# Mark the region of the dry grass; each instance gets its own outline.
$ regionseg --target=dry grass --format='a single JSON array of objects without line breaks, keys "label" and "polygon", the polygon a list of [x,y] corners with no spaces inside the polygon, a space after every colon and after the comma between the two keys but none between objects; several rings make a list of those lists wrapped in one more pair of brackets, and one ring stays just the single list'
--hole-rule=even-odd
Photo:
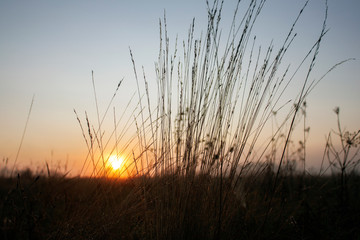
[{"label": "dry grass", "polygon": [[[323,26],[316,40],[294,70],[284,66],[283,59],[293,43],[297,23],[307,5],[307,1],[296,17],[283,43],[277,50],[271,45],[263,51],[256,43],[252,30],[266,1],[239,2],[237,8],[246,8],[244,16],[237,16],[237,9],[226,39],[222,39],[220,25],[223,2],[215,1],[208,8],[208,26],[203,37],[195,38],[193,21],[189,30],[188,39],[182,43],[182,55],[176,43],[172,51],[167,31],[166,16],[160,23],[160,49],[155,71],[158,90],[155,103],[149,90],[149,83],[143,70],[143,81],[145,92],[141,91],[141,81],[138,75],[134,53],[130,50],[137,87],[138,102],[136,108],[131,112],[126,108],[118,120],[114,109],[114,129],[109,136],[104,135],[103,124],[122,81],[120,81],[104,114],[100,117],[93,74],[92,78],[97,116],[95,127],[86,113],[84,123],[75,111],[88,151],[82,172],[90,172],[87,177],[69,178],[51,175],[35,178],[30,172],[20,174],[17,179],[2,178],[1,199],[1,229],[3,238],[42,239],[260,239],[353,238],[360,234],[356,227],[360,223],[358,197],[359,178],[355,173],[347,178],[347,202],[338,197],[338,193],[343,194],[344,186],[337,182],[338,176],[311,176],[305,172],[306,150],[306,97],[325,75],[319,79],[310,81],[322,40],[326,33],[327,8],[325,12]],[[269,136],[264,136],[264,130],[279,111],[283,109],[281,98],[297,74],[307,63],[307,70],[297,97],[291,102],[289,111]],[[289,151],[292,133],[301,118],[303,122],[303,144],[296,156]],[[117,172],[112,172],[107,168],[110,154],[127,153],[125,159],[128,165]],[[133,121],[136,132],[121,148],[119,144],[130,130]],[[126,115],[128,119],[119,132],[119,123]],[[301,162],[303,166],[300,172],[296,172],[295,162]],[[125,179],[117,178],[126,175],[132,177]],[[269,139],[264,143],[259,143],[260,139]]]},{"label": "dry grass", "polygon": [[[120,180],[77,178],[72,179],[40,177],[38,180],[31,176],[21,177],[17,179],[1,178],[1,239],[171,239],[218,239],[218,214],[215,210],[219,205],[218,191],[220,179],[202,175],[198,175],[191,180],[187,177],[169,175],[145,179]],[[304,180],[301,176],[282,176],[272,200],[271,210],[268,214],[269,186],[275,175],[263,175],[261,176],[249,176],[242,179],[244,184],[240,192],[241,199],[235,193],[227,194],[223,207],[220,239],[312,239],[316,238],[335,239],[353,239],[359,234],[358,225],[360,218],[359,194],[357,190],[360,184],[359,176],[352,176],[348,182],[348,203],[343,207],[339,198],[340,184],[335,176],[313,177],[305,177],[306,189],[302,188]],[[268,216],[267,224],[262,226],[267,214]],[[224,178],[223,183],[230,179]]]}]

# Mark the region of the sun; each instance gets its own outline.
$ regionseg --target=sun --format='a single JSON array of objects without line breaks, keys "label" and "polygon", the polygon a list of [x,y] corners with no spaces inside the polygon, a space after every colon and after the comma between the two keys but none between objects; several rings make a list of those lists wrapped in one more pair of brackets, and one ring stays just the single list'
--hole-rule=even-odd
[{"label": "sun", "polygon": [[115,171],[121,168],[122,165],[124,161],[124,158],[120,156],[115,155],[111,155],[109,158],[109,163],[112,169]]}]

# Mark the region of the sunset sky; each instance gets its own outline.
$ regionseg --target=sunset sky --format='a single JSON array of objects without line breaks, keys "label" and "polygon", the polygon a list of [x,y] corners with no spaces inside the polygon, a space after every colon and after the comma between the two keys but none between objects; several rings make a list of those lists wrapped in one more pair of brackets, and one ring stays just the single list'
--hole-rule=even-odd
[{"label": "sunset sky", "polygon": [[[90,120],[96,123],[96,111],[90,72],[94,71],[100,113],[104,112],[120,80],[125,79],[113,103],[120,115],[131,97],[137,91],[128,47],[132,49],[139,73],[143,64],[149,83],[156,93],[156,85],[154,69],[154,63],[157,59],[159,48],[159,20],[166,12],[170,43],[173,47],[177,34],[180,42],[187,39],[188,27],[195,16],[195,35],[199,37],[202,30],[206,31],[207,14],[205,1],[196,0],[170,1],[137,1],[18,1],[0,1],[0,155],[1,159],[0,166],[4,164],[2,159],[8,158],[11,168],[20,143],[33,94],[35,99],[18,161],[18,166],[44,167],[45,161],[64,164],[68,160],[68,166],[76,174],[87,152],[80,128],[72,109],[76,109],[83,121],[87,110]],[[319,78],[336,63],[349,58],[357,58],[340,66],[330,73],[315,89],[307,100],[308,105],[307,122],[311,129],[308,144],[308,166],[318,166],[324,147],[326,134],[332,129],[336,129],[336,116],[333,111],[336,106],[340,106],[340,115],[343,126],[350,131],[358,130],[360,126],[360,13],[360,0],[328,0],[329,9],[327,26],[329,30],[322,44],[313,77]],[[301,0],[268,0],[252,34],[257,35],[258,43],[266,47],[273,39],[276,48],[283,41],[292,23],[305,1]],[[309,3],[296,30],[299,34],[286,60],[296,66],[316,40],[321,30],[324,14],[324,1],[314,0]],[[223,30],[226,34],[234,9],[235,1],[227,0],[224,5],[223,18]],[[287,96],[290,100],[299,90],[299,85],[294,84]],[[110,118],[108,128],[112,127]],[[180,51],[183,45],[179,44]]]}]

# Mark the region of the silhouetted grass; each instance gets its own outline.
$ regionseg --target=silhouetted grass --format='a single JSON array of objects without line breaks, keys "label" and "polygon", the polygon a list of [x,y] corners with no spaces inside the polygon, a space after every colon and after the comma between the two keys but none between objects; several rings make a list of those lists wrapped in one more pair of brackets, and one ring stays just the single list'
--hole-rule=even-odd
[{"label": "silhouetted grass", "polygon": [[[202,175],[197,175],[190,181],[188,177],[170,175],[158,177],[144,179],[118,180],[79,178],[68,179],[58,177],[48,178],[43,176],[36,178],[31,176],[16,178],[0,178],[1,210],[1,239],[176,239],[214,239],[217,235],[218,216],[216,210],[219,204],[218,193],[220,178]],[[316,239],[355,239],[359,235],[360,211],[359,196],[360,176],[354,175],[349,178],[348,201],[344,207],[339,196],[340,186],[336,176],[305,176],[305,190],[303,186],[304,180],[301,175],[289,176],[281,176],[272,203],[266,226],[261,227],[268,210],[267,199],[269,195],[269,184],[275,177],[269,173],[259,176],[249,176],[242,179],[244,185],[241,189],[242,199],[233,192],[227,195],[223,206],[221,239]],[[222,181],[226,183],[229,179],[225,177]]]},{"label": "silhouetted grass", "polygon": [[[172,50],[167,31],[166,16],[160,22],[160,43],[158,60],[155,68],[158,93],[149,93],[149,83],[143,69],[143,81],[145,92],[141,91],[141,81],[138,75],[134,52],[129,50],[137,86],[138,103],[131,113],[127,108],[122,112],[128,119],[121,129],[114,109],[114,130],[108,135],[104,135],[103,124],[122,81],[118,85],[103,115],[99,112],[94,73],[92,77],[97,117],[95,127],[85,112],[85,123],[75,111],[88,151],[80,176],[75,178],[69,178],[58,173],[54,175],[47,164],[47,173],[36,177],[29,171],[20,173],[17,178],[1,178],[1,230],[3,239],[237,239],[350,239],[359,236],[360,210],[358,191],[360,180],[355,170],[349,175],[345,170],[328,175],[311,175],[306,172],[306,133],[310,130],[306,125],[306,97],[325,75],[317,80],[310,81],[322,40],[326,33],[327,4],[325,10],[323,26],[316,40],[293,70],[282,62],[288,50],[292,47],[297,23],[308,3],[307,1],[290,26],[282,45],[276,50],[272,44],[264,50],[257,46],[252,30],[266,1],[239,2],[227,37],[223,43],[220,26],[223,2],[215,1],[211,4],[207,2],[208,25],[202,38],[195,38],[194,21],[190,26],[188,39],[182,43],[182,55],[176,43]],[[307,69],[298,94],[293,100],[282,105],[281,98],[302,67]],[[303,121],[303,141],[296,153],[290,151],[291,138],[299,119]],[[126,165],[115,173],[108,168],[109,155],[124,154]],[[269,136],[264,136],[264,130],[286,104],[291,107]],[[240,6],[246,9],[243,16],[236,16]],[[134,128],[135,132],[129,139],[124,140],[126,134]],[[296,163],[302,163],[302,169],[297,172]],[[346,162],[339,160],[340,166],[347,166]],[[339,126],[340,138],[344,140]]]}]

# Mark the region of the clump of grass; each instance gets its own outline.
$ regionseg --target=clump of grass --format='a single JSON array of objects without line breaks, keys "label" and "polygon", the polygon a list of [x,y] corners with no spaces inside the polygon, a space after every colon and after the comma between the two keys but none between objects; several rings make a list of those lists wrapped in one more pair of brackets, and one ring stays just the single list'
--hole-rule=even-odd
[{"label": "clump of grass", "polygon": [[[157,239],[165,238],[192,239],[228,239],[291,236],[295,230],[304,237],[315,236],[308,232],[311,226],[307,224],[314,207],[309,205],[308,194],[303,194],[304,186],[314,186],[305,174],[306,142],[305,134],[301,150],[303,154],[303,167],[301,179],[295,174],[286,174],[294,169],[287,153],[293,131],[301,109],[306,113],[306,97],[325,75],[317,80],[310,81],[322,40],[326,33],[327,4],[323,24],[318,37],[293,71],[290,67],[282,68],[284,58],[296,39],[295,28],[307,5],[307,0],[294,20],[281,46],[277,49],[271,44],[264,50],[257,46],[252,30],[266,1],[237,2],[227,39],[223,40],[220,27],[223,3],[215,0],[212,4],[207,1],[208,25],[203,38],[195,38],[195,20],[191,23],[187,40],[182,43],[183,49],[180,55],[176,40],[173,52],[167,30],[166,16],[160,22],[160,43],[159,54],[155,69],[158,93],[154,104],[144,69],[143,78],[145,93],[141,92],[141,84],[136,65],[135,54],[130,50],[137,87],[138,104],[118,136],[118,123],[114,109],[114,129],[107,140],[103,134],[102,125],[118,89],[120,82],[104,114],[100,115],[96,96],[94,74],[92,76],[97,116],[97,127],[93,126],[86,113],[84,125],[76,113],[88,151],[82,172],[87,172],[87,168],[91,169],[89,182],[96,185],[89,208],[97,208],[99,203],[101,211],[87,212],[86,207],[78,214],[96,226],[110,219],[108,227],[96,232],[86,228],[88,236],[109,232],[128,217],[130,222],[121,233],[128,238]],[[262,147],[259,142],[264,136],[264,129],[275,113],[282,110],[281,98],[304,65],[308,64],[302,87],[290,106],[290,110]],[[114,175],[107,170],[108,153],[119,152],[127,152],[127,167]],[[128,179],[132,189],[124,197],[119,197],[109,189],[122,186],[114,176],[121,176],[125,173],[133,178]],[[122,149],[118,145],[125,131],[129,131],[132,119],[137,131]],[[247,10],[241,17],[237,15],[240,6]],[[280,148],[280,156],[273,153],[271,147]],[[324,219],[320,212],[313,219]],[[112,147],[110,141],[114,137],[115,143]],[[304,135],[307,128],[304,120]],[[269,156],[268,162],[264,157]],[[75,222],[76,218],[69,221]]]},{"label": "clump of grass", "polygon": [[[290,67],[281,72],[282,61],[296,36],[294,32],[297,23],[308,2],[306,2],[295,19],[281,47],[276,50],[272,44],[263,53],[261,48],[256,49],[256,37],[252,37],[252,30],[266,1],[252,1],[248,3],[246,13],[238,19],[237,11],[241,4],[237,5],[228,37],[223,46],[220,27],[223,2],[215,1],[211,5],[207,2],[208,24],[204,38],[194,38],[194,21],[190,26],[188,40],[183,42],[183,54],[179,59],[176,43],[174,52],[170,53],[170,42],[167,32],[166,17],[160,23],[160,45],[158,61],[155,68],[158,88],[158,96],[154,114],[150,105],[147,79],[144,73],[148,114],[144,111],[141,94],[138,86],[141,119],[138,134],[140,141],[138,150],[150,176],[160,176],[173,175],[180,179],[186,178],[188,182],[179,201],[186,206],[178,218],[193,214],[187,208],[198,195],[191,190],[197,175],[212,177],[213,198],[207,210],[214,213],[206,219],[211,219],[213,228],[208,238],[220,238],[223,232],[224,225],[228,220],[229,215],[224,213],[227,208],[229,197],[244,177],[249,175],[255,178],[264,171],[261,156],[257,157],[253,152],[258,151],[257,141],[262,137],[262,133],[273,112],[281,108],[278,104],[283,94],[299,69],[308,58],[310,62],[302,87],[289,113],[281,125],[289,122],[281,157],[277,161],[278,168],[275,172],[273,183],[266,197],[269,207],[261,227],[266,225],[273,199],[279,187],[280,171],[298,112],[306,97],[317,82],[309,79],[316,61],[322,39],[326,33],[326,22],[327,14],[325,14],[323,27],[318,38],[302,60],[297,69],[289,77]],[[130,50],[136,81],[139,82],[133,54]],[[163,201],[173,201],[165,189]],[[162,219],[168,216],[161,214],[156,225],[161,225]],[[178,96],[174,96],[173,87],[176,83]],[[271,138],[277,138],[280,129],[278,129]],[[157,212],[164,212],[161,206]]]}]

